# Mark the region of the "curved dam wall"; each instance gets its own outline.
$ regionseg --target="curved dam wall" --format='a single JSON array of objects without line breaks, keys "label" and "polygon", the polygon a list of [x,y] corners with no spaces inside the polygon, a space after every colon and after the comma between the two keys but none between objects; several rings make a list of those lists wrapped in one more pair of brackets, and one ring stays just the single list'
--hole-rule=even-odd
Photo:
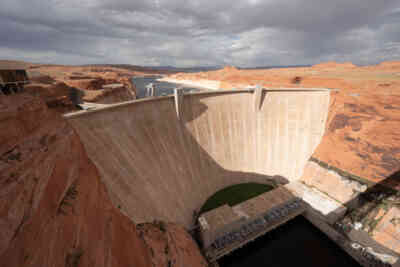
[{"label": "curved dam wall", "polygon": [[179,119],[177,115],[175,98],[171,96],[133,101],[93,111],[71,114],[66,116],[80,136],[89,156],[96,165],[108,189],[113,202],[118,207],[137,223],[158,219],[177,222],[189,227],[193,224],[194,211],[198,211],[210,195],[227,186],[244,182],[268,182],[277,175],[293,180],[299,179],[307,161],[320,141],[324,131],[329,103],[329,91],[324,89],[308,90],[293,90],[285,89],[265,90],[256,92],[251,90],[202,93],[184,95],[179,102]]}]

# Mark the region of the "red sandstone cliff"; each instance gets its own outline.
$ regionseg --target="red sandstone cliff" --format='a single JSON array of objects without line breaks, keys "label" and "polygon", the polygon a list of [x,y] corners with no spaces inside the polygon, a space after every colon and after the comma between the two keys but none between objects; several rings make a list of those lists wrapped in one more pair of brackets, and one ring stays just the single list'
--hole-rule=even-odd
[{"label": "red sandstone cliff", "polygon": [[94,165],[90,162],[78,137],[69,125],[56,114],[48,110],[40,100],[22,95],[0,98],[0,117],[1,132],[0,155],[0,172],[1,176],[0,199],[0,260],[1,266],[151,266],[148,250],[137,234],[135,225],[111,205],[104,185],[100,182],[98,173]]},{"label": "red sandstone cliff", "polygon": [[202,266],[204,261],[195,244],[179,226],[173,226],[175,230],[161,233],[152,230],[139,235],[135,224],[111,204],[105,186],[100,180],[97,169],[89,159],[77,135],[67,122],[54,112],[48,109],[42,100],[24,94],[0,97],[0,262],[0,266],[64,266],[68,267],[83,266],[133,266],[137,267],[158,266],[172,266],[167,262],[153,259],[163,257],[161,252],[150,249],[152,244],[147,240],[152,239],[153,231],[162,239],[172,240],[171,252],[178,261],[176,266]]},{"label": "red sandstone cliff", "polygon": [[87,90],[83,91],[84,96],[82,97],[83,101],[90,102],[105,104],[109,104],[121,102],[136,99],[137,95],[136,88],[132,82],[130,78],[125,77],[121,77],[114,81],[114,83],[111,83],[112,87],[98,89],[94,90]]},{"label": "red sandstone cliff", "polygon": [[50,66],[36,66],[28,71],[31,83],[25,86],[26,91],[45,100],[46,104],[51,108],[63,113],[71,111],[78,110],[77,104],[83,102],[81,101],[98,103],[109,104],[136,99],[136,89],[130,78],[135,74],[118,69],[109,69],[99,68],[95,69],[86,67],[72,67]]},{"label": "red sandstone cliff", "polygon": [[74,102],[74,98],[73,96],[75,93],[76,97],[75,98],[78,103],[78,99],[80,92],[79,90],[73,87],[69,86],[63,82],[58,82],[54,80],[48,82],[43,80],[47,79],[51,79],[51,77],[42,76],[39,81],[33,80],[31,84],[25,85],[25,92],[26,92],[34,96],[40,97],[47,105],[50,108],[56,110],[61,113],[64,113],[72,111],[79,110]]},{"label": "red sandstone cliff", "polygon": [[139,234],[144,240],[147,245],[150,249],[152,265],[154,266],[207,266],[207,263],[201,254],[199,250],[188,233],[183,228],[171,223],[156,222],[152,223],[139,224],[137,227]]}]

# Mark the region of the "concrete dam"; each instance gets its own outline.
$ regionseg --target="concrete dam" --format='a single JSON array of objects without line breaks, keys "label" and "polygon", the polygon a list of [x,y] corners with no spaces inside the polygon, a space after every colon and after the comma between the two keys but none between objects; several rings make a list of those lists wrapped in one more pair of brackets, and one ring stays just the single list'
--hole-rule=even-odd
[{"label": "concrete dam", "polygon": [[149,98],[117,104],[91,111],[78,112],[66,116],[79,135],[91,159],[96,165],[113,201],[114,205],[118,207],[136,223],[152,221],[156,219],[180,223],[189,228],[194,225],[194,213],[199,211],[206,200],[217,191],[230,185],[246,182],[268,183],[280,176],[292,182],[300,178],[306,163],[321,140],[324,133],[331,93],[326,89],[258,89],[206,92]]}]

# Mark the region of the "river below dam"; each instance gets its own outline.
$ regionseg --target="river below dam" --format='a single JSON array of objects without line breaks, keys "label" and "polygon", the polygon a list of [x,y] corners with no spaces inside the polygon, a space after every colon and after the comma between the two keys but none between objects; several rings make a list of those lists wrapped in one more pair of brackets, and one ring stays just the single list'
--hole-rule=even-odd
[{"label": "river below dam", "polygon": [[155,96],[171,95],[174,91],[174,88],[183,88],[184,92],[186,93],[193,92],[206,91],[207,89],[196,88],[194,87],[189,87],[184,85],[160,81],[156,80],[162,77],[160,76],[145,76],[143,77],[136,77],[132,78],[132,82],[133,82],[137,90],[137,97],[138,99],[148,97],[146,89],[146,86],[152,82],[155,88]]},{"label": "river below dam", "polygon": [[302,216],[299,216],[294,219],[241,248],[222,258],[218,262],[221,267],[254,267],[259,266],[278,267],[291,267],[295,266],[314,267],[339,267],[361,266],[337,245],[318,229],[315,227]]}]

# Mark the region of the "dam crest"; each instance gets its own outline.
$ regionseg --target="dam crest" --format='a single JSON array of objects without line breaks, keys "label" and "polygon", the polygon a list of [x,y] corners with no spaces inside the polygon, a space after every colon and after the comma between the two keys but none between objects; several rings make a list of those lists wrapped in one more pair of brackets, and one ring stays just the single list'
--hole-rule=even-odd
[{"label": "dam crest", "polygon": [[330,99],[329,89],[294,89],[257,89],[219,91],[185,94],[178,92],[173,96],[167,96],[131,101],[94,110],[74,113],[65,115],[80,137],[90,158],[98,169],[114,204],[136,223],[161,220],[179,223],[190,229],[195,223],[194,216],[208,198],[217,191],[230,185],[246,182],[273,183],[282,178],[291,182],[299,179],[307,162],[324,134]]}]

